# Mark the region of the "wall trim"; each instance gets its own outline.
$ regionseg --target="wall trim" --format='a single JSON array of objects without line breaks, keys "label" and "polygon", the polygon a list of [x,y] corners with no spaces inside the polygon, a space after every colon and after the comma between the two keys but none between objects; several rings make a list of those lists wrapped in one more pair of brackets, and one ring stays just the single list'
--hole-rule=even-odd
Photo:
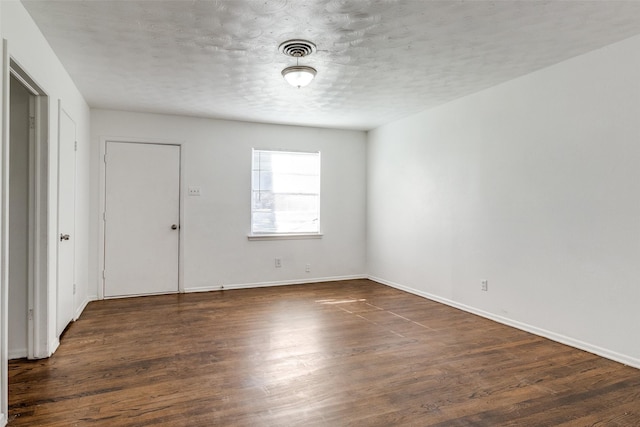
[{"label": "wall trim", "polygon": [[6,419],[4,414],[8,412],[8,280],[8,188],[8,172],[7,168],[8,158],[9,131],[8,127],[9,115],[9,67],[8,44],[7,40],[3,38],[0,66],[1,79],[0,84],[1,89],[0,110],[1,115],[0,136],[0,424],[5,425]]},{"label": "wall trim", "polygon": [[48,358],[50,357],[56,352],[60,345],[60,339],[59,337],[55,337],[55,338],[52,342],[50,347],[50,351],[48,355],[43,358]]},{"label": "wall trim", "polygon": [[280,281],[262,282],[258,282],[242,284],[227,284],[197,287],[186,287],[184,291],[187,293],[203,292],[251,288],[268,287],[294,285],[345,280],[365,279],[369,278],[364,274],[358,274],[356,275],[337,276],[306,279],[299,279]]},{"label": "wall trim", "polygon": [[7,419],[3,413],[0,413],[0,427],[3,427],[7,425]]},{"label": "wall trim", "polygon": [[27,358],[28,354],[27,352],[27,348],[25,347],[26,348],[16,349],[12,349],[12,350],[8,352],[8,356],[9,360]]},{"label": "wall trim", "polygon": [[570,337],[560,334],[525,323],[501,316],[464,304],[455,301],[422,291],[374,276],[368,276],[369,280],[407,292],[433,301],[438,302],[487,319],[552,340],[553,341],[566,345],[636,368],[640,369],[640,359],[604,348]]},{"label": "wall trim", "polygon": [[86,296],[82,303],[80,305],[76,310],[74,316],[74,321],[78,320],[88,304],[93,301],[97,300],[96,296],[90,297],[92,296]]},{"label": "wall trim", "polygon": [[[51,169],[50,142],[51,109],[49,96],[29,74],[23,66],[9,54],[6,41],[4,39],[4,48],[3,89],[7,91],[11,75],[26,83],[32,96],[30,111],[36,118],[35,134],[30,135],[29,142],[31,153],[29,157],[29,194],[28,243],[28,260],[27,305],[25,315],[28,319],[27,324],[27,357],[34,359],[47,352],[46,344],[47,336],[55,333],[55,322],[53,328],[46,320],[51,314],[54,307],[48,305],[48,300],[51,294],[49,273],[52,267],[48,261],[57,257],[57,247],[51,247],[50,240],[56,241],[56,235],[49,226],[51,215],[49,184],[49,173]],[[3,132],[3,166],[6,170],[3,176],[5,180],[10,167],[7,153],[10,145],[6,128]],[[5,125],[10,122],[8,115],[10,98],[5,91],[3,106],[6,110],[2,120]],[[3,210],[8,209],[8,195],[3,194]],[[3,191],[8,191],[7,180],[3,184]],[[3,250],[7,250],[9,243],[3,241]],[[27,316],[28,310],[32,310],[32,317]]]}]

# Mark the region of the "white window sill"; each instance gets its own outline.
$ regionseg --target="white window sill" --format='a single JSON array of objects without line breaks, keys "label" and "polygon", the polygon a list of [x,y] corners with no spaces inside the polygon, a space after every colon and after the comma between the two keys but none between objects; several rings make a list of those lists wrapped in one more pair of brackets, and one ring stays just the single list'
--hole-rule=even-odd
[{"label": "white window sill", "polygon": [[250,234],[247,236],[249,241],[258,240],[289,240],[312,239],[321,239],[324,234],[318,233],[284,233],[280,234],[275,233],[271,234]]}]

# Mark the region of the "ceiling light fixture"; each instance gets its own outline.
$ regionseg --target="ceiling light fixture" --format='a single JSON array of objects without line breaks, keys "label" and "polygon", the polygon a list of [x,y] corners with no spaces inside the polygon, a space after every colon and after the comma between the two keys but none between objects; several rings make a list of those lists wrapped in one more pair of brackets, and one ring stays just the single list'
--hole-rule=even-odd
[{"label": "ceiling light fixture", "polygon": [[316,48],[315,44],[306,40],[294,39],[282,43],[279,47],[279,51],[284,54],[296,58],[296,65],[288,67],[282,70],[282,75],[287,82],[293,86],[299,88],[307,86],[314,78],[316,76],[317,72],[315,68],[309,66],[299,65],[299,58],[307,56],[315,52]]},{"label": "ceiling light fixture", "polygon": [[317,72],[314,68],[307,66],[291,66],[282,70],[282,75],[287,82],[291,85],[299,88],[307,86],[311,82],[315,76]]}]

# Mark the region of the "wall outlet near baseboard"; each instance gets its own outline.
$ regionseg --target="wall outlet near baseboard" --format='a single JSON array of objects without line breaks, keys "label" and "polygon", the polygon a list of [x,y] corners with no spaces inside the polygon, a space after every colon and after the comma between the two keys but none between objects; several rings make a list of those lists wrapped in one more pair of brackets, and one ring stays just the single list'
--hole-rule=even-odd
[{"label": "wall outlet near baseboard", "polygon": [[282,262],[281,258],[275,258],[274,262],[275,268],[281,268],[282,266]]},{"label": "wall outlet near baseboard", "polygon": [[310,273],[311,271],[311,264],[307,263],[305,266],[305,272]]},{"label": "wall outlet near baseboard", "polygon": [[481,283],[481,290],[484,291],[488,291],[488,280],[482,280]]}]

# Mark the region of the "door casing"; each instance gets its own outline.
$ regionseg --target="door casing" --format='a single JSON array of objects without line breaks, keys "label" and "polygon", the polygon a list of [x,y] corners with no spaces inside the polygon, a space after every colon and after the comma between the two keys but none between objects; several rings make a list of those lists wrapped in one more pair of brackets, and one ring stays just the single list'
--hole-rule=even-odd
[{"label": "door casing", "polygon": [[[28,332],[27,352],[30,359],[45,358],[50,356],[59,345],[55,331],[55,325],[50,322],[51,316],[55,316],[55,306],[51,306],[51,299],[56,293],[49,280],[50,239],[49,232],[49,193],[48,189],[49,177],[49,97],[19,64],[12,58],[8,58],[5,82],[8,86],[9,75],[14,75],[34,96],[32,110],[35,116],[34,134],[31,143],[29,183],[30,191],[29,250],[27,302]],[[3,229],[3,267],[8,259],[8,234],[4,233],[8,224],[7,217],[9,206],[8,182],[9,166],[8,157],[9,144],[7,128],[3,140],[3,174],[2,195]],[[6,280],[6,268],[3,268],[2,281]],[[8,105],[9,97],[8,91],[5,97]],[[4,114],[8,123],[8,110]]]}]

